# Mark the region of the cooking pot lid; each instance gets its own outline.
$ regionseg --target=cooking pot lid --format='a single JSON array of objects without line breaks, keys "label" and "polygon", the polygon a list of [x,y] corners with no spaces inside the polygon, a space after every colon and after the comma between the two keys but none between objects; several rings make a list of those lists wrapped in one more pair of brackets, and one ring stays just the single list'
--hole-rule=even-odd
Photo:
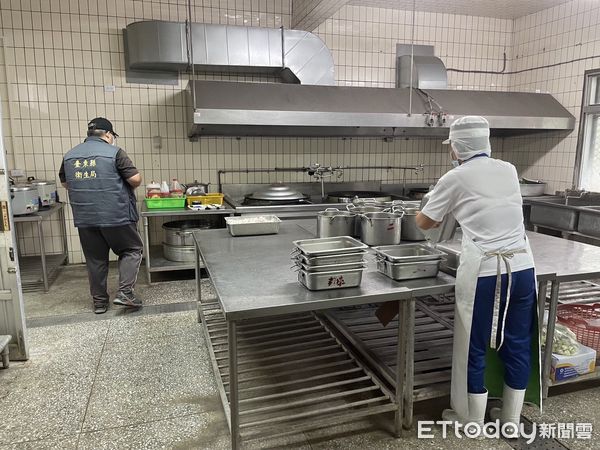
[{"label": "cooking pot lid", "polygon": [[12,192],[27,191],[34,190],[36,189],[32,186],[28,184],[16,184],[18,185],[14,185],[10,188]]},{"label": "cooking pot lid", "polygon": [[30,182],[32,186],[45,185],[55,185],[55,183],[50,181],[42,180],[34,180]]},{"label": "cooking pot lid", "polygon": [[352,198],[356,197],[363,198],[390,198],[390,195],[382,192],[372,191],[341,191],[337,192],[330,192],[327,194],[329,197],[346,198]]},{"label": "cooking pot lid", "polygon": [[246,196],[246,198],[253,200],[276,201],[289,201],[306,199],[308,196],[282,183],[274,183],[266,188]]}]

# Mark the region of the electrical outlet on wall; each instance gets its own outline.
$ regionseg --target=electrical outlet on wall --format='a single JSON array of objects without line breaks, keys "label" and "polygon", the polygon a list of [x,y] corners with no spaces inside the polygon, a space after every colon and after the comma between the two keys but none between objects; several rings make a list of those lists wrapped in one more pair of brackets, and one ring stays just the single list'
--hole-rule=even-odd
[{"label": "electrical outlet on wall", "polygon": [[13,177],[24,177],[25,175],[25,171],[22,169],[11,169],[10,172],[10,176]]}]

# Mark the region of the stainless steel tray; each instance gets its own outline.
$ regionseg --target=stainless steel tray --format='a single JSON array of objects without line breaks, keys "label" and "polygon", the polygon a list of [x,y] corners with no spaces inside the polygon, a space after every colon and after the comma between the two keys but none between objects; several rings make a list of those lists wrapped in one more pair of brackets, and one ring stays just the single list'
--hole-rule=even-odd
[{"label": "stainless steel tray", "polygon": [[281,221],[276,215],[263,215],[260,216],[225,217],[225,220],[229,231],[232,236],[246,236],[255,235],[278,234]]},{"label": "stainless steel tray", "polygon": [[362,261],[356,262],[340,264],[327,265],[323,265],[309,266],[300,262],[298,263],[298,267],[307,272],[326,272],[346,270],[353,270],[362,269],[366,267],[364,263]]},{"label": "stainless steel tray", "polygon": [[445,253],[441,251],[423,244],[403,244],[399,245],[394,245],[373,247],[374,251],[383,258],[394,263],[407,262],[413,262],[433,260],[438,260],[445,256]]},{"label": "stainless steel tray", "polygon": [[441,260],[436,260],[402,263],[392,263],[389,261],[382,259],[377,260],[377,267],[378,271],[397,281],[402,280],[436,277],[439,271]]},{"label": "stainless steel tray", "polygon": [[334,237],[314,239],[300,240],[293,242],[297,250],[308,256],[319,256],[355,253],[367,249],[367,245],[349,236],[343,236],[339,237]]},{"label": "stainless steel tray", "polygon": [[363,269],[356,269],[352,270],[345,270],[325,272],[307,272],[301,269],[298,273],[298,281],[308,289],[311,290],[324,290],[348,288],[359,286],[362,280]]},{"label": "stainless steel tray", "polygon": [[340,255],[314,256],[310,257],[303,254],[299,254],[298,257],[299,261],[309,267],[315,266],[319,266],[341,264],[362,262],[363,258],[366,253],[365,251],[360,251],[358,252]]}]

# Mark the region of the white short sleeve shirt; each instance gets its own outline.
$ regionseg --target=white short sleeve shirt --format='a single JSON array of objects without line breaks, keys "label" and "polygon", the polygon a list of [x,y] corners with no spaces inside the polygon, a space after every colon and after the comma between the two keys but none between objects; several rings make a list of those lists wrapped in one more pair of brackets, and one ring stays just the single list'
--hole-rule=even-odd
[{"label": "white short sleeve shirt", "polygon": [[[460,225],[463,233],[486,251],[507,250],[515,250],[525,247],[525,231],[523,222],[522,201],[517,173],[515,167],[507,162],[487,157],[476,157],[451,170],[439,179],[422,213],[436,222],[441,222],[446,214],[452,213]],[[529,254],[515,254],[510,263],[512,272],[533,268],[533,262]],[[497,268],[496,257],[482,259],[479,276],[495,275]],[[502,263],[502,272],[507,272]]]}]

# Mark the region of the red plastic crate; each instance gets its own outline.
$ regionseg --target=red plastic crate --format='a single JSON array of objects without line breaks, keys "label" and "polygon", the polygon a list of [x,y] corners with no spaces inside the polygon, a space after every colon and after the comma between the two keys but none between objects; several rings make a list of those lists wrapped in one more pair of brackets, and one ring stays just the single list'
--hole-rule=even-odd
[{"label": "red plastic crate", "polygon": [[600,302],[595,304],[579,305],[580,304],[559,305],[557,313],[557,317],[559,322],[565,325],[575,333],[579,342],[588,347],[595,349],[597,353],[597,358],[600,358]]}]

